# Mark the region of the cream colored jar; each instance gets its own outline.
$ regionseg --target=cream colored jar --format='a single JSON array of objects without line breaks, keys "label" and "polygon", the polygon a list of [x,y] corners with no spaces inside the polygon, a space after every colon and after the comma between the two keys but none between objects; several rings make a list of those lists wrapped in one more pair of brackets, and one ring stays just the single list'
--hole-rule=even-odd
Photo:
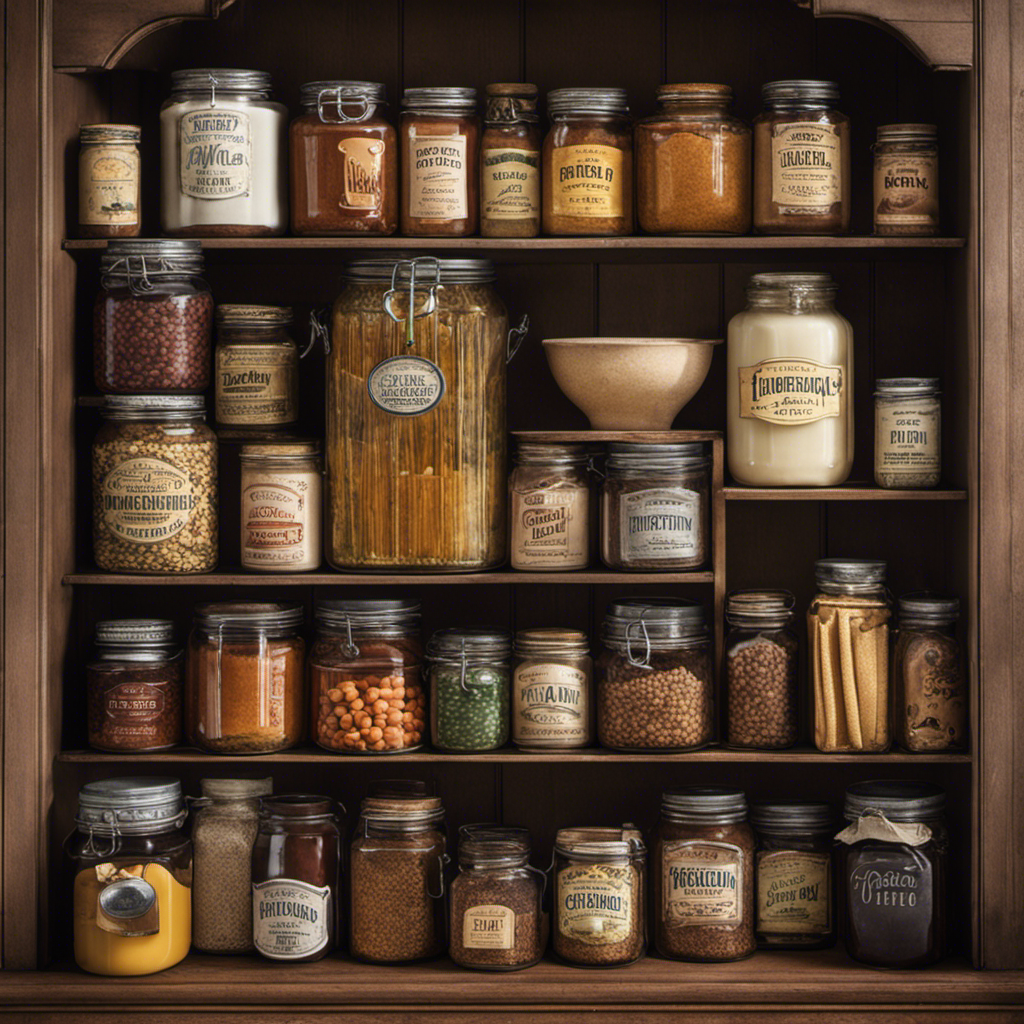
[{"label": "cream colored jar", "polygon": [[922,489],[938,486],[941,476],[941,404],[937,378],[889,378],[876,380],[875,403],[875,481],[882,488]]}]

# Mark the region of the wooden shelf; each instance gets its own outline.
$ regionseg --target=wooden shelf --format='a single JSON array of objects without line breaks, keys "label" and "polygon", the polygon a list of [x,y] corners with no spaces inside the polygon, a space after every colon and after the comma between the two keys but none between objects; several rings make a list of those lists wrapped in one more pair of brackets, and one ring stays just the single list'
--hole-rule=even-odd
[{"label": "wooden shelf", "polygon": [[723,436],[721,431],[698,430],[640,431],[586,430],[556,431],[512,430],[511,435],[517,440],[541,443],[598,443],[611,442],[654,443],[676,443],[720,440]]},{"label": "wooden shelf", "polygon": [[968,495],[966,490],[954,489],[886,489],[864,482],[850,482],[839,487],[827,488],[764,488],[735,485],[726,485],[723,489],[726,501],[966,501]]}]

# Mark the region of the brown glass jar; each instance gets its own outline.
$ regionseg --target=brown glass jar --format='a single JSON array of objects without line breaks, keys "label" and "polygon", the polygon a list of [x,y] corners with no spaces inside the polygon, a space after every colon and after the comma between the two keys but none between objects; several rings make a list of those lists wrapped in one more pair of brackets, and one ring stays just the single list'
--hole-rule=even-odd
[{"label": "brown glass jar", "polygon": [[485,237],[536,237],[540,231],[541,201],[541,174],[540,167],[542,139],[536,107],[538,90],[534,84],[488,84],[483,134],[480,149],[480,234]]},{"label": "brown glass jar", "polygon": [[138,126],[118,124],[80,125],[79,184],[79,204],[78,223],[79,235],[84,238],[137,237],[141,231],[140,186],[140,162],[139,143],[142,129]]}]

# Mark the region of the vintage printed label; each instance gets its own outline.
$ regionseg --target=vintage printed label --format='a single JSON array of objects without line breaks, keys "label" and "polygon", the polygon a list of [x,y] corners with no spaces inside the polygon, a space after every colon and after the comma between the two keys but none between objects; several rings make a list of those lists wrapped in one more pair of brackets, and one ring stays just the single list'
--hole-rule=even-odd
[{"label": "vintage printed label", "polygon": [[758,931],[776,933],[827,934],[831,928],[831,901],[830,858],[828,854],[797,851],[762,852],[757,853],[757,909]]},{"label": "vintage printed label", "polygon": [[479,905],[466,910],[463,920],[463,945],[467,948],[492,949],[514,949],[515,929],[515,913],[510,908],[498,905]]},{"label": "vintage printed label", "polygon": [[743,851],[737,846],[726,843],[698,840],[665,841],[663,848],[662,911],[667,927],[718,925],[740,925],[743,920]]},{"label": "vintage printed label", "polygon": [[250,117],[244,112],[217,107],[194,111],[182,115],[179,124],[179,142],[180,190],[183,195],[194,199],[217,200],[249,195],[251,179],[251,140]]},{"label": "vintage printed label", "polygon": [[105,740],[152,742],[157,738],[159,720],[165,709],[165,694],[163,688],[144,683],[132,682],[121,682],[108,687],[103,693],[102,704],[107,721],[102,728]]},{"label": "vintage printed label", "polygon": [[514,148],[487,149],[482,155],[481,194],[481,217],[492,220],[515,220],[540,218],[540,153]]},{"label": "vintage printed label", "polygon": [[384,360],[371,371],[367,383],[370,399],[380,408],[393,415],[414,416],[428,412],[439,404],[445,392],[445,380],[441,369],[429,360],[414,356],[399,356]]},{"label": "vintage printed label", "polygon": [[933,476],[940,472],[941,453],[940,438],[940,403],[933,398],[925,401],[887,402],[879,401],[876,406],[876,435],[875,439],[876,473],[883,473],[890,479],[907,478],[908,482],[921,476]]},{"label": "vintage printed label", "polygon": [[282,960],[302,958],[315,953],[324,948],[330,940],[331,891],[329,886],[319,887],[300,881],[285,879],[276,879],[253,884],[253,931],[254,943],[258,951],[269,958]]},{"label": "vintage printed label", "polygon": [[623,561],[693,558],[700,552],[700,497],[696,492],[683,488],[670,488],[647,489],[620,495],[620,548]]},{"label": "vintage printed label", "polygon": [[772,202],[781,207],[799,208],[796,212],[804,213],[814,209],[825,211],[842,199],[841,137],[836,127],[808,122],[796,122],[773,125],[771,143],[772,175]]},{"label": "vintage printed label", "polygon": [[557,878],[557,912],[559,932],[562,936],[591,945],[609,945],[625,942],[631,933],[633,915],[632,868],[603,864],[568,866],[559,871]]},{"label": "vintage printed label", "polygon": [[127,460],[111,470],[103,480],[100,487],[101,516],[104,524],[118,539],[132,543],[153,544],[165,541],[179,532],[186,526],[199,502],[189,475],[174,465],[159,458],[143,457]]},{"label": "vintage printed label", "polygon": [[298,418],[297,398],[298,390],[297,353],[290,345],[229,344],[216,346],[216,386],[215,397],[217,422],[227,425],[266,425],[292,423]]},{"label": "vintage printed label", "polygon": [[752,366],[739,367],[739,414],[741,418],[755,418],[771,423],[799,425],[841,415],[844,387],[843,367],[824,364],[812,360],[777,358],[762,361]]},{"label": "vintage printed label", "polygon": [[413,219],[442,220],[460,220],[468,217],[468,191],[467,138],[457,134],[449,136],[412,136],[409,140],[409,162],[407,173],[409,177],[408,216]]},{"label": "vintage printed label", "polygon": [[559,147],[554,149],[551,156],[552,168],[551,214],[555,217],[617,218],[623,216],[623,151],[611,146],[586,144]]},{"label": "vintage printed label", "polygon": [[528,663],[515,669],[514,678],[513,733],[515,741],[532,740],[554,740],[564,743],[585,743],[589,735],[589,706],[586,673],[571,666],[554,663]]},{"label": "vintage printed label", "polygon": [[341,208],[361,210],[374,209],[381,205],[383,185],[383,162],[385,150],[385,141],[377,139],[356,137],[348,137],[338,143],[338,149],[343,156],[344,192],[338,201]]},{"label": "vintage printed label", "polygon": [[512,557],[515,568],[533,567],[538,568],[548,567],[569,568],[586,566],[589,560],[588,499],[586,488],[566,487],[512,494]]},{"label": "vintage printed label", "polygon": [[912,154],[892,155],[879,154],[875,156],[874,173],[875,225],[938,227],[938,196],[937,191],[938,157]]},{"label": "vintage printed label", "polygon": [[307,493],[310,489],[308,476],[296,475],[290,478],[277,473],[274,482],[266,480],[243,487],[241,501],[242,543],[242,565],[251,568],[284,566],[303,563],[311,556],[308,523],[309,511]]},{"label": "vintage printed label", "polygon": [[136,225],[139,221],[139,152],[135,146],[110,146],[96,145],[83,148],[79,164],[79,223],[85,225]]}]

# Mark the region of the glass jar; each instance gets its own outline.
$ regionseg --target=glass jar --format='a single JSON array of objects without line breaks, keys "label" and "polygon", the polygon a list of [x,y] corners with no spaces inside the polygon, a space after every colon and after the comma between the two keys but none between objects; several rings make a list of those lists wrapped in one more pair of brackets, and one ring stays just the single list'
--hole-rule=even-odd
[{"label": "glass jar", "polygon": [[792,626],[795,597],[787,591],[751,591],[731,592],[726,601],[726,620],[730,627],[724,646],[724,674],[726,709],[726,742],[729,746],[767,750],[788,748],[799,739],[800,698],[798,664],[798,641]]},{"label": "glass jar", "polygon": [[937,126],[928,124],[894,124],[879,126],[874,147],[874,232],[881,236],[935,236],[939,230],[938,161]]},{"label": "glass jar", "polygon": [[195,857],[193,891],[193,944],[197,950],[213,953],[245,953],[253,951],[253,904],[251,856],[258,829],[260,798],[271,794],[273,779],[204,779],[200,781],[202,796],[193,802],[193,841]]},{"label": "glass jar", "polygon": [[710,525],[710,463],[704,443],[661,444],[614,442],[609,444],[601,497],[601,559],[611,569],[650,571],[673,571],[699,568],[708,561]]},{"label": "glass jar", "polygon": [[94,306],[94,383],[101,392],[114,394],[202,392],[210,383],[211,339],[214,304],[208,283],[202,278],[204,263],[200,242],[158,239],[110,241],[100,260],[101,284]]},{"label": "glass jar", "polygon": [[258,830],[251,856],[253,937],[256,950],[267,959],[295,963],[321,960],[339,943],[342,930],[341,896],[343,851],[341,829],[334,802],[327,797],[311,795],[262,797]]},{"label": "glass jar", "polygon": [[590,483],[588,473],[590,455],[586,446],[539,443],[521,441],[518,445],[509,482],[511,550],[511,568],[529,571],[563,571],[586,568],[590,561]]},{"label": "glass jar", "polygon": [[893,656],[894,726],[897,740],[903,748],[914,753],[965,750],[968,744],[967,717],[968,695],[961,648],[954,630],[960,613],[960,598],[939,596],[926,593],[912,593],[900,598],[898,604],[899,620]]},{"label": "glass jar", "polygon": [[172,621],[151,619],[127,619],[97,622],[95,635],[96,657],[86,666],[88,742],[95,749],[111,752],[141,752],[169,749],[182,741],[182,656],[173,639],[174,628]]},{"label": "glass jar", "polygon": [[353,754],[390,754],[418,749],[427,740],[427,697],[422,672],[423,653],[420,640],[420,602],[406,599],[354,600],[318,600],[315,612],[317,632],[309,657],[314,738],[318,745],[330,751]]},{"label": "glass jar", "polygon": [[519,630],[515,635],[513,649],[512,720],[512,741],[521,750],[577,749],[591,746],[594,736],[592,701],[593,663],[589,653],[589,642],[585,633],[560,627]]},{"label": "glass jar", "polygon": [[754,120],[754,163],[753,224],[755,231],[766,234],[831,235],[848,233],[850,223],[851,179],[850,119],[832,107],[839,99],[838,86],[833,82],[813,80],[790,80],[765,83],[761,91],[766,110]]},{"label": "glass jar", "polygon": [[814,566],[819,591],[810,604],[807,615],[809,637],[810,677],[813,682],[816,748],[824,752],[884,752],[890,746],[889,717],[889,626],[892,606],[885,586],[886,562],[860,559],[821,559]]},{"label": "glass jar", "polygon": [[743,791],[709,787],[690,787],[663,793],[661,815],[653,845],[652,868],[655,923],[655,947],[661,955],[673,959],[712,962],[739,960],[755,952],[755,844],[753,831],[747,823],[747,803]]},{"label": "glass jar", "polygon": [[483,237],[525,238],[536,237],[540,232],[541,202],[541,174],[540,169],[542,140],[536,108],[538,91],[536,85],[517,83],[488,84],[483,134],[481,139],[480,232]]},{"label": "glass jar", "polygon": [[291,748],[303,739],[303,667],[305,644],[300,633],[303,621],[303,607],[296,603],[223,602],[197,605],[188,648],[186,687],[186,732],[190,742],[205,752],[231,754],[263,754]]},{"label": "glass jar", "polygon": [[945,793],[941,787],[923,782],[872,781],[853,785],[846,791],[845,819],[852,824],[837,836],[841,926],[847,951],[853,959],[878,967],[902,969],[926,966],[940,960],[945,953],[946,931],[948,835],[944,819]]},{"label": "glass jar", "polygon": [[218,554],[218,449],[216,435],[205,424],[205,403],[202,396],[124,396],[107,396],[101,413],[106,421],[95,437],[92,450],[93,510],[93,549],[97,567],[108,571],[147,574],[189,574],[210,572],[216,565]]},{"label": "glass jar", "polygon": [[639,830],[628,824],[620,828],[587,827],[559,829],[555,838],[553,869],[553,949],[560,958],[575,965],[591,967],[615,967],[633,963],[644,955],[647,942],[646,902],[646,850]]},{"label": "glass jar", "polygon": [[320,81],[303,84],[299,93],[304,112],[290,126],[291,231],[297,235],[393,235],[398,225],[398,156],[397,133],[381,112],[386,105],[386,87],[379,83],[354,81]]},{"label": "glass jar", "polygon": [[356,959],[372,962],[394,963],[416,961],[443,953],[447,937],[445,897],[445,868],[448,863],[443,808],[439,798],[390,790],[379,796],[372,795],[363,800],[361,813],[351,847],[350,953]]},{"label": "glass jar", "polygon": [[657,89],[658,113],[637,123],[635,131],[638,218],[641,229],[654,234],[745,234],[751,227],[751,128],[728,111],[734,95],[730,86],[707,84],[670,84]]},{"label": "glass jar", "polygon": [[505,745],[509,737],[510,672],[511,637],[504,631],[468,628],[436,631],[427,646],[427,656],[430,662],[431,716],[431,732],[434,745],[441,750],[452,752],[479,752],[497,749]]},{"label": "glass jar", "polygon": [[828,273],[771,273],[753,274],[746,290],[747,308],[733,316],[728,325],[727,356],[727,450],[729,471],[737,483],[754,486],[836,487],[845,481],[852,470],[854,451],[853,336],[851,324],[833,308],[837,288]]},{"label": "glass jar", "polygon": [[753,804],[750,809],[750,820],[757,838],[756,875],[757,938],[760,949],[802,950],[827,948],[835,943],[833,841],[835,816],[828,803],[798,802]]},{"label": "glass jar", "polygon": [[891,378],[875,380],[875,482],[881,487],[915,489],[937,487],[941,478],[941,395],[938,378]]},{"label": "glass jar", "polygon": [[284,233],[288,224],[287,167],[287,109],[270,99],[271,79],[267,72],[237,69],[199,68],[172,72],[172,92],[160,110],[161,166],[161,222],[167,235],[205,237],[275,235]]},{"label": "glass jar", "polygon": [[402,152],[401,233],[408,236],[461,237],[476,234],[479,218],[479,162],[480,122],[476,114],[476,89],[460,87],[426,87],[405,89],[399,128]]},{"label": "glass jar", "polygon": [[158,778],[114,778],[87,783],[79,793],[76,830],[64,845],[74,864],[73,920],[75,961],[83,970],[99,975],[128,976],[156,973],[182,962],[189,950],[191,938],[192,844],[182,829],[187,812],[178,779]]},{"label": "glass jar", "polygon": [[614,88],[567,88],[553,90],[547,94],[548,115],[553,123],[543,142],[543,227],[545,235],[620,236],[633,234],[633,138],[625,90]]},{"label": "glass jar", "polygon": [[625,598],[609,604],[601,630],[602,650],[597,660],[597,733],[601,746],[620,751],[685,751],[708,745],[714,738],[714,642],[708,630],[703,606],[679,598]]},{"label": "glass jar", "polygon": [[113,238],[139,236],[141,228],[140,151],[141,127],[117,124],[80,125],[79,134],[78,234],[84,238]]}]

